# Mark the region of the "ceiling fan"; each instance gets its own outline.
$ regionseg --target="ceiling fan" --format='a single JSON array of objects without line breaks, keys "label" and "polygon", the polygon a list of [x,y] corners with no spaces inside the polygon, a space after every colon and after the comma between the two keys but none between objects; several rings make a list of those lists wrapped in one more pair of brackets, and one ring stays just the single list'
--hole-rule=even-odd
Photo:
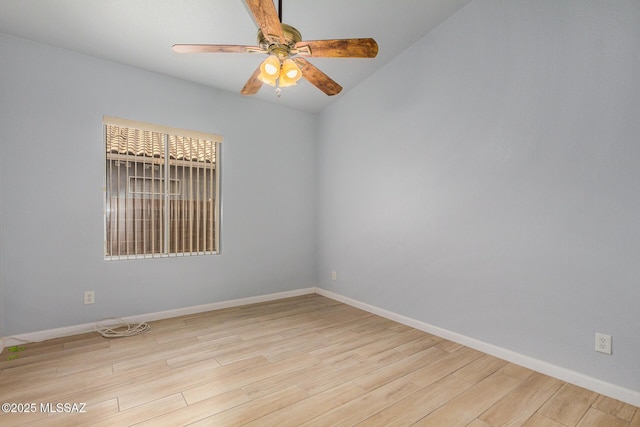
[{"label": "ceiling fan", "polygon": [[280,88],[293,85],[303,77],[327,95],[331,96],[340,93],[342,87],[336,82],[308,61],[304,57],[335,57],[358,58],[375,58],[379,47],[373,38],[358,38],[303,41],[300,32],[292,26],[282,23],[282,0],[279,0],[279,8],[277,12],[273,0],[245,0],[259,27],[257,39],[259,46],[204,44],[176,44],[171,48],[178,53],[261,53],[269,55],[253,73],[241,91],[242,95],[254,95],[265,83],[276,87],[276,93],[280,97]]}]

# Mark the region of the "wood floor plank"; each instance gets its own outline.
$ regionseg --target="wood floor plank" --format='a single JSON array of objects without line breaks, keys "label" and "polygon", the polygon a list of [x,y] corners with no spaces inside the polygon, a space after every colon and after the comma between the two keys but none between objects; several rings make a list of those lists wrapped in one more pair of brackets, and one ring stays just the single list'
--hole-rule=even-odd
[{"label": "wood floor plank", "polygon": [[289,427],[296,427],[302,423],[319,416],[347,403],[352,400],[363,395],[367,392],[353,382],[347,382],[334,388],[307,398],[288,406],[282,408],[246,424],[246,427],[252,426],[257,427],[268,426]]},{"label": "wood floor plank", "polygon": [[[374,371],[384,366],[401,359],[402,355],[392,349],[384,352],[373,355],[365,359],[361,359],[356,363],[347,367],[335,370],[331,369],[326,371],[321,374],[307,380],[300,384],[310,395],[316,394],[334,387],[346,381],[350,381],[356,378]],[[354,352],[354,357],[360,357]],[[351,353],[347,351],[345,354]]]},{"label": "wood floor plank", "polygon": [[276,334],[252,339],[250,340],[242,340],[228,344],[222,348],[215,350],[211,352],[212,356],[216,358],[220,364],[224,365],[251,356],[262,355],[265,351],[274,350],[286,343],[286,339],[280,335]]},{"label": "wood floor plank", "polygon": [[356,352],[360,348],[384,339],[391,337],[394,333],[391,331],[378,332],[376,333],[371,333],[359,335],[356,335],[356,338],[353,338],[331,344],[323,348],[309,352],[318,357],[329,357],[348,351],[352,351]]},{"label": "wood floor plank", "polygon": [[[2,411],[4,412],[0,412],[0,425],[3,427],[30,426],[37,426],[40,421],[47,418],[48,414],[39,411],[26,413],[22,412],[21,413],[15,412],[6,412]],[[5,402],[3,398],[3,403]]]},{"label": "wood floor plank", "polygon": [[570,384],[564,384],[560,390],[547,402],[537,411],[542,415],[563,425],[571,426],[575,426],[584,415],[597,398],[597,394],[583,388]]},{"label": "wood floor plank", "polygon": [[150,418],[135,424],[128,424],[137,427],[165,427],[186,426],[240,405],[249,401],[248,397],[240,389],[234,389],[201,401],[197,403],[162,414],[155,414]]},{"label": "wood floor plank", "polygon": [[399,401],[379,411],[375,414],[362,421],[357,425],[361,427],[374,426],[407,426],[421,419],[442,406],[471,387],[471,384],[452,376],[447,376],[430,387],[423,388]]},{"label": "wood floor plank", "polygon": [[56,362],[52,362],[45,366],[40,365],[33,368],[30,364],[15,368],[8,368],[2,371],[0,375],[0,394],[2,394],[2,385],[10,387],[12,383],[29,381],[38,379],[41,380],[51,380],[55,378],[58,370],[57,364]]},{"label": "wood floor plank", "polygon": [[316,294],[192,314],[150,322],[151,330],[137,336],[109,340],[93,332],[36,343],[25,343],[17,358],[8,361],[8,348],[0,356],[0,395],[5,402],[65,403],[72,402],[86,403],[86,414],[0,413],[0,425],[27,427],[58,426],[223,426],[232,425],[273,426],[326,425],[392,426],[421,425],[486,427],[490,425],[520,424],[528,427],[589,426],[620,426],[640,427],[640,409],[554,379],[444,339]]},{"label": "wood floor plank", "polygon": [[559,380],[538,373],[534,373],[523,381],[520,385],[481,415],[479,418],[491,425],[510,426],[520,426],[528,419],[559,390],[563,383]]},{"label": "wood floor plank", "polygon": [[173,412],[179,409],[188,407],[181,394],[174,394],[163,398],[122,411],[112,414],[101,416],[97,416],[91,411],[92,418],[87,427],[125,427]]},{"label": "wood floor plank", "polygon": [[477,383],[507,365],[506,361],[497,358],[489,355],[483,355],[452,374],[465,381],[473,384]]},{"label": "wood floor plank", "polygon": [[115,371],[120,371],[129,370],[137,368],[142,368],[151,363],[159,361],[165,361],[169,358],[179,356],[195,348],[199,345],[199,341],[193,337],[189,337],[178,341],[173,341],[168,343],[160,344],[154,348],[148,348],[142,351],[138,348],[127,354],[117,358],[115,363],[112,358],[112,363]]},{"label": "wood floor plank", "polygon": [[506,375],[510,376],[519,380],[524,380],[535,372],[529,369],[512,363],[508,363],[507,365],[500,370],[500,372]]},{"label": "wood floor plank", "polygon": [[[355,366],[357,363],[363,361],[358,356],[351,354],[344,354],[321,360],[312,365],[307,365],[291,370],[260,380],[255,381],[242,387],[243,391],[252,399],[272,393],[275,390],[288,387],[292,385],[298,385],[302,386],[305,382],[322,375],[328,371],[343,369]],[[343,378],[338,384],[346,382]]]},{"label": "wood floor plank", "polygon": [[397,349],[398,347],[418,339],[425,334],[421,331],[413,330],[402,332],[397,332],[392,329],[388,329],[384,335],[385,339],[381,339],[357,348],[353,351],[358,354],[365,357],[391,349]]},{"label": "wood floor plank", "polygon": [[472,422],[467,425],[467,427],[494,427],[489,424],[481,420],[476,418]]},{"label": "wood floor plank", "polygon": [[454,372],[482,356],[482,353],[469,348],[462,348],[434,362],[407,375],[407,379],[422,387],[427,386]]},{"label": "wood floor plank", "polygon": [[63,350],[75,349],[79,349],[81,348],[86,349],[94,346],[103,347],[107,344],[107,340],[101,336],[92,334],[81,340],[74,340],[67,342],[63,343]]},{"label": "wood floor plank", "polygon": [[453,353],[464,347],[461,344],[446,340],[444,340],[436,345],[444,351],[445,351],[449,353]]},{"label": "wood floor plank", "polygon": [[95,419],[110,415],[117,414],[118,408],[116,399],[110,399],[92,405],[88,405],[83,409],[87,412],[73,413],[67,413],[63,412],[57,413],[49,413],[48,416],[35,422],[38,427],[57,427],[62,426],[85,427],[93,427]]},{"label": "wood floor plank", "polygon": [[87,402],[89,407],[106,399],[116,399],[118,395],[124,387],[134,390],[138,385],[161,376],[169,371],[165,364],[159,366],[160,361],[141,369],[137,369],[133,371],[128,371],[116,373],[112,375],[94,379],[86,384],[84,388],[73,389],[67,388],[65,378],[61,377],[55,384],[55,390],[56,401],[62,402],[71,401],[78,401]]},{"label": "wood floor plank", "polygon": [[340,406],[329,411],[322,415],[299,425],[310,427],[315,426],[320,427],[331,426],[335,427],[342,426],[351,426],[373,415],[381,409],[383,409],[401,400],[417,391],[419,387],[404,378],[401,378],[394,381],[367,393]]},{"label": "wood floor plank", "polygon": [[280,409],[288,407],[306,398],[306,393],[298,387],[294,386],[281,390],[268,396],[253,400],[247,402],[201,420],[190,425],[190,427],[215,426],[238,426],[246,424]]},{"label": "wood floor plank", "polygon": [[291,371],[301,367],[311,366],[320,359],[309,355],[301,355],[293,358],[284,360],[247,369],[226,377],[220,379],[212,383],[208,383],[193,387],[183,390],[183,395],[188,404],[191,404],[207,398],[235,388],[239,388],[257,381],[277,375],[281,373]]},{"label": "wood floor plank", "polygon": [[587,412],[577,425],[577,427],[628,427],[629,422],[615,416],[606,413],[592,407]]},{"label": "wood floor plank", "polygon": [[309,353],[329,345],[330,341],[316,332],[305,333],[289,337],[286,341],[287,345],[282,346],[266,350],[263,354],[268,360],[272,362],[288,358],[305,353]]},{"label": "wood floor plank", "polygon": [[431,347],[413,355],[405,357],[397,361],[387,364],[372,372],[363,375],[354,379],[354,382],[367,390],[372,390],[392,381],[402,377],[433,362],[442,358],[446,353],[435,347]]},{"label": "wood floor plank", "polygon": [[168,357],[165,361],[168,366],[173,369],[208,360],[215,360],[220,366],[222,365],[215,357],[216,350],[221,346],[223,346],[238,342],[240,339],[236,336],[229,337],[214,341],[214,345],[212,347],[211,342],[207,342],[206,344],[200,345],[183,353]]},{"label": "wood floor plank", "polygon": [[[175,369],[162,376],[147,380],[134,386],[130,385],[127,388],[129,392],[118,396],[120,409],[123,410],[164,397],[168,396],[181,391],[187,403],[208,398],[237,387],[227,386],[225,390],[221,390],[220,384],[232,384],[238,377],[249,376],[248,372],[252,372],[256,370],[267,369],[269,365],[264,358],[257,356],[252,358],[241,360],[234,364],[223,366],[216,366],[216,364],[204,364],[205,369]],[[191,397],[195,390],[201,390],[197,400]],[[211,387],[214,383],[217,387]]]},{"label": "wood floor plank", "polygon": [[108,348],[110,344],[106,339],[98,336],[99,340],[92,340],[88,345],[76,346],[71,346],[65,349],[62,343],[62,350],[51,352],[45,350],[42,354],[31,349],[31,344],[20,345],[26,350],[10,353],[8,348],[4,349],[0,358],[0,370],[15,368],[26,365],[30,366],[34,369],[38,366],[43,365],[49,367],[53,358],[60,357],[66,358],[76,356],[82,358],[85,353],[91,352],[100,349]]},{"label": "wood floor plank", "polygon": [[459,426],[465,426],[475,419],[487,409],[492,406],[503,397],[518,386],[520,382],[513,378],[505,375],[498,372],[488,377],[479,383],[474,385],[466,391],[429,415],[415,423],[416,426],[446,426],[450,427]]},{"label": "wood floor plank", "polygon": [[[2,394],[3,398],[3,402],[47,402],[62,397],[67,396],[75,390],[82,390],[86,388],[96,381],[104,381],[113,376],[112,367],[105,367],[94,371],[74,373],[61,378],[37,380],[21,383],[18,387],[14,384],[12,389],[5,389]],[[60,387],[64,387],[63,391]]]},{"label": "wood floor plank", "polygon": [[563,424],[555,421],[538,413],[531,416],[521,427],[558,427],[575,426],[575,424]]},{"label": "wood floor plank", "polygon": [[594,408],[599,410],[605,413],[627,421],[630,421],[635,414],[636,408],[631,405],[619,401],[615,399],[604,396],[598,396],[596,400],[593,405]]}]

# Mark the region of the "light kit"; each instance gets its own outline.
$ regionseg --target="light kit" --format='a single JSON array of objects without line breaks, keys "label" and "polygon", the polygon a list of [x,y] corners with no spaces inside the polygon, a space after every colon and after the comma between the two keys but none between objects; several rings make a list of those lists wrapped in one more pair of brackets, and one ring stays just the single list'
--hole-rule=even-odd
[{"label": "light kit", "polygon": [[282,61],[274,53],[265,59],[261,64],[258,79],[264,83],[278,88],[296,85],[297,81],[302,77],[302,73],[300,69],[292,59],[287,58]]},{"label": "light kit", "polygon": [[209,44],[175,44],[172,49],[178,53],[263,53],[269,55],[253,73],[240,92],[244,95],[255,95],[264,84],[276,87],[275,93],[280,97],[282,87],[296,85],[301,77],[329,96],[337,95],[343,87],[309,62],[306,58],[375,58],[378,52],[378,46],[375,40],[371,38],[328,39],[322,40],[303,40],[299,30],[282,22],[282,0],[278,1],[277,11],[273,0],[244,0],[259,27],[257,37],[258,46]]}]

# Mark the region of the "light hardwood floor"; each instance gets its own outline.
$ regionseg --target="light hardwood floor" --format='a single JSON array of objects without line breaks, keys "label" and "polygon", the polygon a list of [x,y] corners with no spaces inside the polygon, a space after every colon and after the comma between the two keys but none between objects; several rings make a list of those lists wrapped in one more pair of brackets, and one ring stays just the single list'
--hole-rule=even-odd
[{"label": "light hardwood floor", "polygon": [[[417,425],[444,426],[640,426],[640,409],[589,391],[315,294],[152,322],[150,331],[136,337],[108,339],[92,333],[25,345],[24,351],[9,353],[5,348],[0,363],[0,401],[36,405],[36,413],[0,413],[1,426],[241,426],[396,426]],[[87,403],[83,413],[52,413],[57,403]]]}]

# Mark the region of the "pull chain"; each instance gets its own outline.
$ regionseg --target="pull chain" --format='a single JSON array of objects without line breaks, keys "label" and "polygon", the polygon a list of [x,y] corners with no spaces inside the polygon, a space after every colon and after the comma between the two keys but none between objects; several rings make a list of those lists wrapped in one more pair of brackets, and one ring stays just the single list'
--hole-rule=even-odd
[{"label": "pull chain", "polygon": [[[278,15],[280,23],[282,23],[282,0],[278,0]],[[279,86],[279,79],[276,80],[276,85],[275,92],[278,98],[282,97],[281,96],[282,91],[280,87]]]}]

